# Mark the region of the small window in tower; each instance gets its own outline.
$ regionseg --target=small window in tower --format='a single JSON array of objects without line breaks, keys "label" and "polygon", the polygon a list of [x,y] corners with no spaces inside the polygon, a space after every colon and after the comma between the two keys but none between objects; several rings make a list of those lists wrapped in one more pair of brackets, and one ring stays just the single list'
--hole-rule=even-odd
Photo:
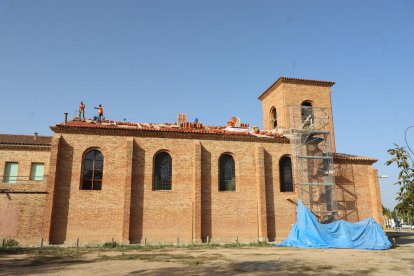
[{"label": "small window in tower", "polygon": [[273,129],[277,127],[277,112],[275,107],[272,107],[270,114],[270,122]]},{"label": "small window in tower", "polygon": [[301,105],[301,114],[303,127],[307,127],[311,126],[314,122],[314,117],[313,113],[312,104],[310,101],[303,101]]}]

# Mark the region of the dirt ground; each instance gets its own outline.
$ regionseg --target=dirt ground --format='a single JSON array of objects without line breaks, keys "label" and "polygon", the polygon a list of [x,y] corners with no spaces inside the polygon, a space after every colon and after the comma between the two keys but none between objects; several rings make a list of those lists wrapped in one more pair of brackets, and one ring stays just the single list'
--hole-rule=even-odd
[{"label": "dirt ground", "polygon": [[222,247],[200,248],[175,248],[107,249],[73,249],[41,250],[37,249],[26,252],[0,252],[0,275],[123,275],[239,275],[339,275],[414,275],[414,247],[412,243],[406,243],[388,250],[380,251],[340,249],[303,249],[279,247],[238,247],[228,248]]}]

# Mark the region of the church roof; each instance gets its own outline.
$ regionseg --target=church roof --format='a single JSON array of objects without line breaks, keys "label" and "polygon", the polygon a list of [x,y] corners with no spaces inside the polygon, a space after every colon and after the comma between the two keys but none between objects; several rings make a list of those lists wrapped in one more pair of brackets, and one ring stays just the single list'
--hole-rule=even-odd
[{"label": "church roof", "polygon": [[65,123],[61,123],[51,127],[52,130],[57,133],[74,132],[78,132],[105,131],[105,133],[109,133],[124,135],[146,135],[144,134],[153,135],[157,133],[184,135],[192,134],[196,135],[229,137],[241,137],[261,139],[272,141],[277,140],[280,142],[288,143],[288,140],[281,134],[264,130],[255,130],[245,127],[235,128],[237,127],[215,126],[205,126],[200,123],[189,123],[188,121],[186,126],[180,126],[175,123],[164,123],[160,124],[148,123],[126,122],[121,122],[109,120],[106,120],[101,123],[96,123],[90,120],[82,121],[76,119]]},{"label": "church roof", "polygon": [[269,88],[258,97],[259,100],[263,100],[265,96],[267,96],[270,91],[271,91],[278,86],[283,83],[300,84],[312,85],[323,86],[332,87],[335,83],[336,82],[328,81],[314,80],[295,78],[283,77],[279,77]]}]

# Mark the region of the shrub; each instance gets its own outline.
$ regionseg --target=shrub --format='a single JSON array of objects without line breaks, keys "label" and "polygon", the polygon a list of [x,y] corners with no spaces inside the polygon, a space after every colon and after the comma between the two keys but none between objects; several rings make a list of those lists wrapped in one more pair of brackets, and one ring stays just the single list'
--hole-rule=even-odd
[{"label": "shrub", "polygon": [[11,238],[7,239],[4,239],[3,242],[4,247],[17,247],[19,245],[18,241],[15,240]]},{"label": "shrub", "polygon": [[111,242],[105,242],[103,245],[104,248],[115,248],[119,246],[117,242],[113,241],[109,241]]}]

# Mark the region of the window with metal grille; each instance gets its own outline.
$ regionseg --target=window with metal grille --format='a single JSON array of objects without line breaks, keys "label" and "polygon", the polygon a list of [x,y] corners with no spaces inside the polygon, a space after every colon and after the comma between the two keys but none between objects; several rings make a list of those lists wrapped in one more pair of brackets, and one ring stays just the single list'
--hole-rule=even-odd
[{"label": "window with metal grille", "polygon": [[304,101],[301,105],[301,112],[302,122],[304,127],[309,127],[312,123],[313,125],[313,111],[311,102],[307,101]]},{"label": "window with metal grille", "polygon": [[81,190],[102,190],[103,166],[104,158],[102,154],[99,150],[93,149],[86,153],[83,161],[82,176],[81,186]]},{"label": "window with metal grille", "polygon": [[275,128],[277,127],[277,114],[275,106],[274,108],[273,106],[270,113],[270,117],[271,125],[274,129]]},{"label": "window with metal grille", "polygon": [[227,154],[220,156],[219,163],[219,174],[220,176],[219,191],[235,191],[236,182],[235,175],[235,164],[234,160],[232,156],[228,154]]},{"label": "window with metal grille", "polygon": [[280,159],[279,163],[280,183],[280,191],[283,192],[294,192],[293,183],[292,166],[291,162],[291,158],[289,156],[285,156]]},{"label": "window with metal grille", "polygon": [[154,163],[153,184],[153,190],[171,190],[172,188],[172,159],[170,155],[166,152],[159,152],[155,157]]}]

